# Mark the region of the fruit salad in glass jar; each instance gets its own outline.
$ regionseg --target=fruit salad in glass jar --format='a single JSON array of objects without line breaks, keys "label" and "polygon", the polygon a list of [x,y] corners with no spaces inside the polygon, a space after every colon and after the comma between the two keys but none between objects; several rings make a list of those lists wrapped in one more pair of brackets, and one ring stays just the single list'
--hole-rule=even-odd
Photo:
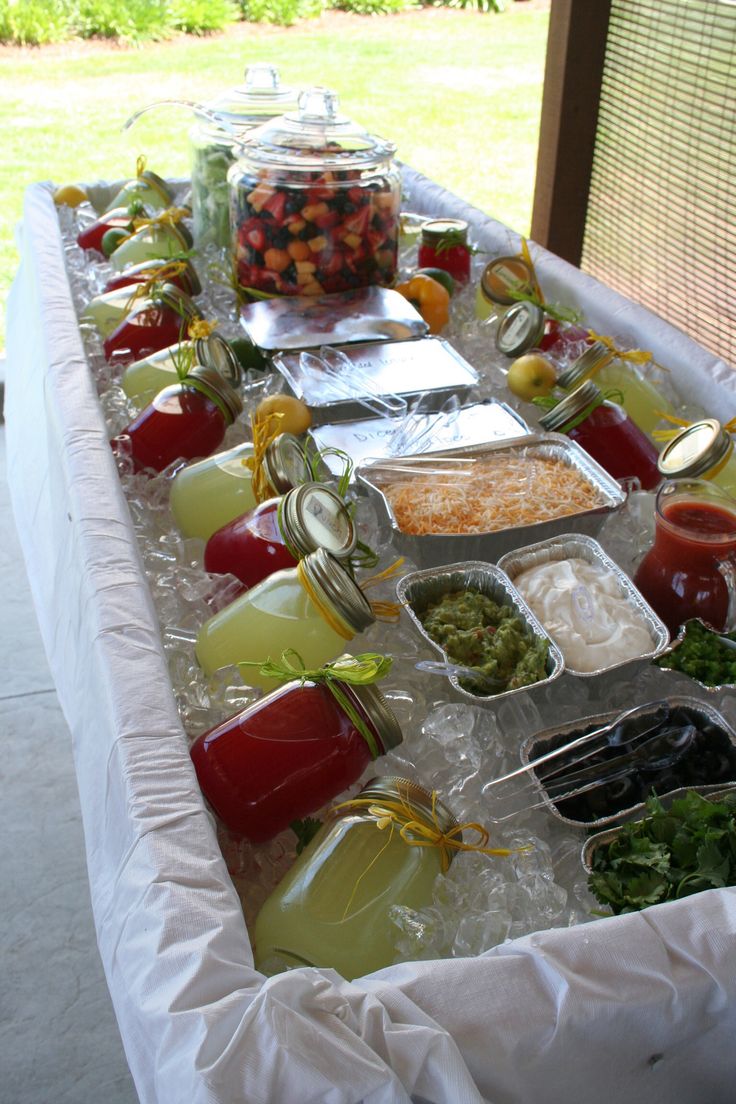
[{"label": "fruit salad in glass jar", "polygon": [[337,97],[327,89],[313,88],[300,95],[298,112],[278,118],[255,131],[242,157],[228,172],[234,268],[241,297],[246,300],[277,295],[319,295],[372,285],[390,285],[396,275],[400,193],[400,174],[392,159],[396,146],[363,130],[337,112]]}]

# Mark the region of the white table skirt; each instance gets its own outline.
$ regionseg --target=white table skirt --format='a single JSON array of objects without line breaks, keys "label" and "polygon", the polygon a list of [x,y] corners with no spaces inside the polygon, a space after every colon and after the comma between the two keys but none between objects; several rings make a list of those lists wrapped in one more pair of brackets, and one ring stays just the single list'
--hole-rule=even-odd
[{"label": "white table skirt", "polygon": [[[73,738],[99,947],[131,1070],[143,1104],[398,1104],[404,1102],[443,1104],[588,1104],[599,1096],[611,1104],[731,1104],[736,1095],[736,890],[717,891],[576,929],[553,930],[505,944],[479,958],[403,964],[348,984],[331,970],[299,970],[268,980],[255,971],[241,909],[201,797],[172,695],[155,615],[74,315],[50,185],[35,185],[27,191],[21,243],[21,265],[9,299],[7,413],[10,482],[16,517],[48,657]],[[583,307],[592,327],[628,337],[671,367],[682,390],[722,417],[736,415],[736,388],[730,369],[674,329],[541,250],[535,257],[545,289]],[[480,243],[499,252],[511,245],[510,231],[408,169],[404,187],[415,210],[470,219]]]}]

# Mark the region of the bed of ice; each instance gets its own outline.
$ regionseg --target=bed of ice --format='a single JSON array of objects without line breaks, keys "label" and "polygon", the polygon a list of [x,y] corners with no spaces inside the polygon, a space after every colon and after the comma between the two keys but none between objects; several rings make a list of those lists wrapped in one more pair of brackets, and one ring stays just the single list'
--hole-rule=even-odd
[{"label": "bed of ice", "polygon": [[[416,671],[420,658],[437,658],[424,647],[404,614],[399,624],[378,623],[354,641],[353,651],[381,651],[394,657],[393,669],[382,687],[403,727],[404,742],[369,769],[363,781],[375,774],[411,777],[435,790],[460,820],[484,824],[491,832],[491,846],[523,848],[508,858],[462,853],[436,882],[432,906],[417,912],[400,906],[393,910],[397,931],[396,960],[476,955],[504,941],[533,931],[590,922],[596,903],[588,893],[580,856],[583,837],[539,806],[539,795],[526,776],[495,788],[488,783],[520,765],[519,747],[528,737],[544,728],[672,694],[697,694],[687,677],[639,663],[585,680],[565,674],[549,686],[517,693],[494,705],[470,705],[456,698],[447,678]],[[202,565],[203,541],[182,539],[175,528],[168,507],[169,486],[177,465],[152,478],[135,473],[123,457],[119,471],[158,615],[174,694],[189,741],[256,699],[258,692],[244,686],[234,667],[207,679],[194,661],[193,639],[200,625],[235,594],[235,579],[205,575]],[[474,318],[474,287],[488,257],[476,256],[471,287],[454,298],[447,336],[481,375],[479,397],[496,397],[514,406],[532,426],[536,408],[515,399],[505,386],[503,358],[495,352],[492,329]],[[294,857],[295,838],[289,830],[262,847],[234,839],[220,826],[220,842],[249,923]],[[608,553],[630,574],[650,542],[653,530],[653,495],[636,491],[599,536]],[[90,221],[92,213],[61,208],[59,212],[71,286],[78,313],[113,272],[107,261],[82,253],[75,241],[80,223]],[[122,368],[106,364],[97,333],[83,328],[84,344],[111,437],[123,430],[135,413],[118,383]],[[205,289],[200,301],[206,319],[216,319],[225,337],[239,334],[236,304],[225,259],[215,253],[194,258]],[[242,441],[249,433],[248,412],[263,394],[280,389],[280,377],[255,375],[245,381],[245,414],[228,430],[223,449]],[[397,558],[367,499],[358,499],[357,515],[361,536],[382,554],[377,572]],[[415,264],[416,237],[403,239],[402,265]],[[395,579],[372,591],[370,597],[392,599]],[[728,700],[708,699],[728,716]],[[666,374],[658,382],[676,403]]]}]

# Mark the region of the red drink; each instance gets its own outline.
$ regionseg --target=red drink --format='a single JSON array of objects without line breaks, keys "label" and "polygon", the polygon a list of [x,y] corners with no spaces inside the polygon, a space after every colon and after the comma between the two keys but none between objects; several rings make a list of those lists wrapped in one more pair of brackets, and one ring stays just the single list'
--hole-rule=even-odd
[{"label": "red drink", "polygon": [[[155,398],[123,431],[120,436],[130,438],[131,452],[136,470],[151,469],[161,472],[178,458],[189,460],[209,456],[221,444],[227,428],[242,410],[242,399],[214,369],[200,366],[194,369],[182,382],[164,388]],[[120,438],[114,438],[111,443],[115,451]]]},{"label": "red drink", "polygon": [[[227,827],[255,842],[266,841],[288,827],[291,822],[316,811],[358,779],[373,757],[370,745],[325,684],[289,682],[198,738],[190,750],[202,792]],[[375,743],[376,754],[381,754],[401,741],[400,729],[379,691],[374,686],[352,687],[339,683]]]},{"label": "red drink", "polygon": [[110,229],[117,228],[122,229],[129,233],[133,233],[134,225],[133,218],[127,208],[118,208],[104,215],[78,234],[77,243],[83,250],[95,250],[102,253],[102,240],[106,232]]},{"label": "red drink", "polygon": [[212,573],[233,574],[248,587],[252,587],[275,571],[296,565],[297,559],[288,551],[277,517],[280,499],[276,498],[262,503],[247,513],[226,524],[209,538],[205,550],[204,561],[205,571]]},{"label": "red drink", "polygon": [[729,620],[730,579],[736,567],[736,501],[713,485],[700,481],[671,481],[663,485],[657,497],[656,532],[654,545],[643,559],[634,577],[635,584],[673,634],[687,618],[700,617],[718,631],[725,629]]},{"label": "red drink", "polygon": [[637,477],[642,488],[650,491],[661,482],[662,477],[657,467],[658,455],[656,448],[628,416],[623,408],[613,403],[605,402],[595,408],[582,423],[568,430],[562,429],[570,438],[578,443],[604,468],[616,479]]},{"label": "red drink", "polygon": [[119,363],[126,363],[138,360],[177,343],[185,338],[189,322],[200,317],[198,309],[187,294],[173,284],[165,283],[152,297],[141,299],[103,343],[104,354],[108,361],[114,356]]}]

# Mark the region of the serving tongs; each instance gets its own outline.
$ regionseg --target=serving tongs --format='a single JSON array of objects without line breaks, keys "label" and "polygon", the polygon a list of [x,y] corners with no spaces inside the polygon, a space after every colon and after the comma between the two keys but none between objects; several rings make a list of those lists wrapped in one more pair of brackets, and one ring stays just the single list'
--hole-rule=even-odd
[{"label": "serving tongs", "polygon": [[328,346],[321,346],[318,353],[305,351],[299,354],[299,371],[319,386],[321,400],[328,402],[337,398],[350,400],[359,404],[376,416],[384,418],[407,418],[407,401],[394,393],[382,393],[377,390],[374,380],[356,364],[341,350]]},{"label": "serving tongs", "polygon": [[[540,756],[521,767],[486,784],[483,790],[484,795],[493,794],[494,788],[534,771],[547,796],[494,819],[499,822],[524,812],[545,806],[549,800],[556,804],[627,777],[633,769],[652,772],[668,768],[684,756],[692,745],[697,732],[695,725],[666,726],[671,711],[666,702],[661,701],[631,708],[604,725]],[[586,761],[606,748],[621,749],[621,753],[601,762],[585,766]],[[542,771],[538,768],[572,752],[578,748],[585,750],[575,759]],[[644,726],[624,736],[623,726],[640,715]],[[504,796],[505,803],[529,792],[522,787]]]}]

